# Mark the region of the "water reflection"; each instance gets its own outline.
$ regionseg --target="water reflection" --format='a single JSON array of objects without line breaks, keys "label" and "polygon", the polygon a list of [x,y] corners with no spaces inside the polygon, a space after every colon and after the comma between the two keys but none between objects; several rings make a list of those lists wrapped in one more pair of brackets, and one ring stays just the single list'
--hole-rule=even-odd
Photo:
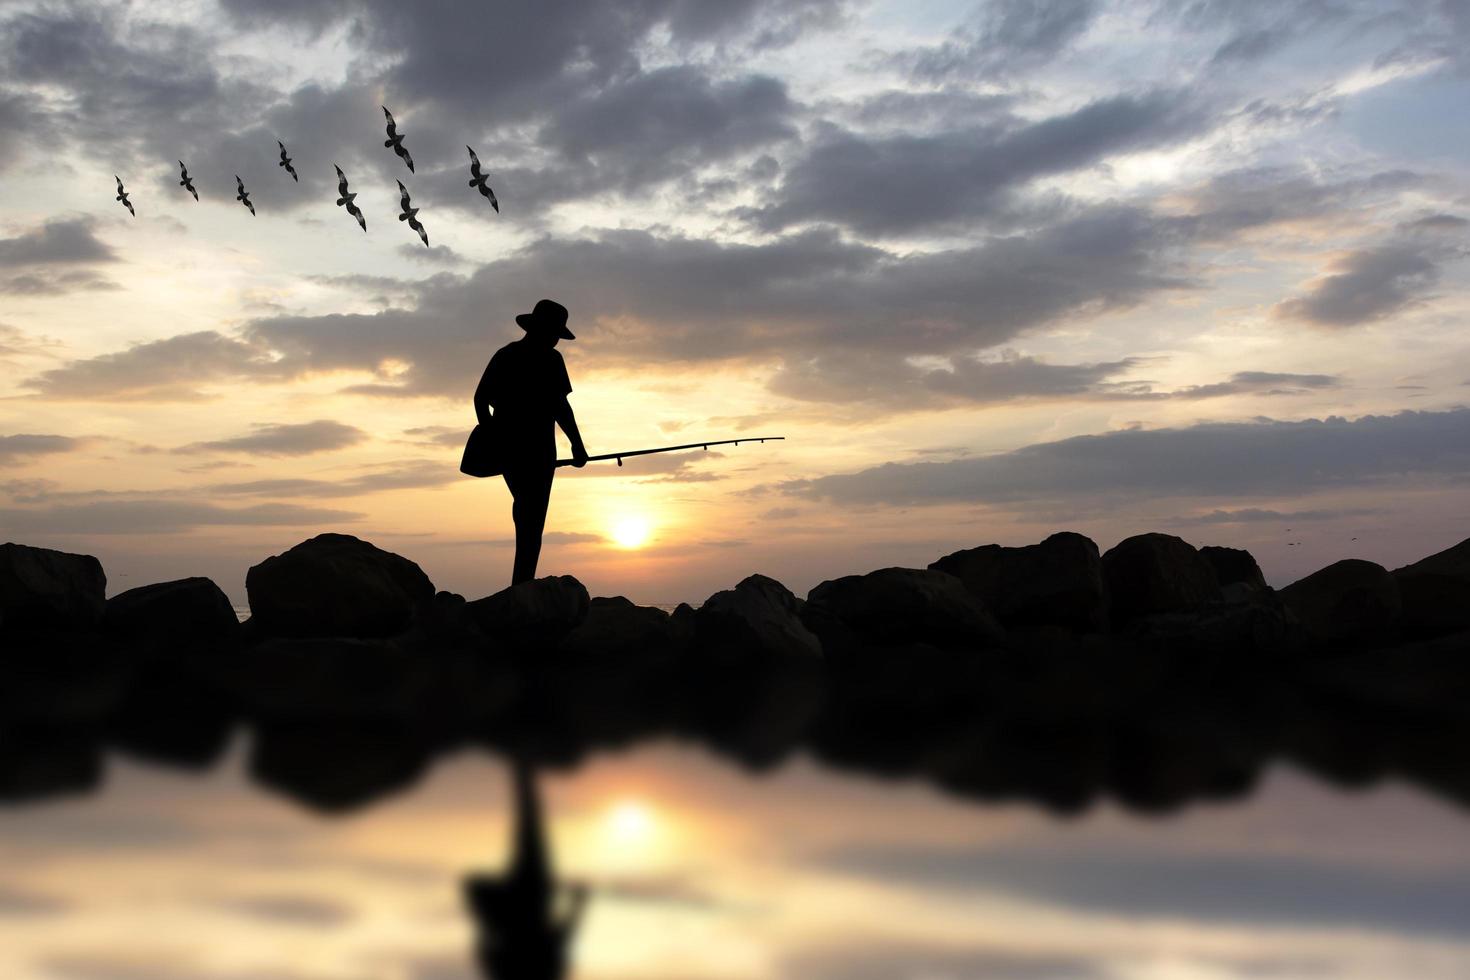
[{"label": "water reflection", "polygon": [[512,758],[514,825],[511,857],[508,869],[501,875],[475,874],[465,878],[465,897],[479,930],[475,957],[488,980],[558,980],[566,975],[568,948],[579,925],[588,896],[588,888],[582,883],[560,883],[556,881],[533,767],[522,754]]}]

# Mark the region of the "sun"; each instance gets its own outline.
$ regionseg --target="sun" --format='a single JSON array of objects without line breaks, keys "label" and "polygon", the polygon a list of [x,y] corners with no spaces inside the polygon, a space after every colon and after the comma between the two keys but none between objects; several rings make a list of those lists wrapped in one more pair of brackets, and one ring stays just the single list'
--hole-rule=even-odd
[{"label": "sun", "polygon": [[613,526],[611,535],[614,542],[620,547],[628,549],[635,549],[641,547],[647,543],[651,532],[651,526],[647,519],[636,516],[626,516],[616,521]]},{"label": "sun", "polygon": [[633,799],[623,799],[615,802],[608,810],[605,817],[607,834],[615,841],[622,844],[640,843],[648,839],[654,834],[656,827],[656,819],[651,808],[641,800]]}]

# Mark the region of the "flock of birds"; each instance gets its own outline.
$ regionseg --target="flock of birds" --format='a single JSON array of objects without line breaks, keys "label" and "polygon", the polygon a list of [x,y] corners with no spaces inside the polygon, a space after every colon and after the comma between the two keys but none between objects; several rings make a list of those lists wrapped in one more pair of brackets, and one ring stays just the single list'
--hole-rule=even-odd
[{"label": "flock of birds", "polygon": [[[383,105],[387,138],[383,144],[403,160],[410,172],[414,173],[414,163],[391,112]],[[333,163],[338,179],[338,197],[335,203],[346,210],[366,233],[366,223],[364,215],[354,202],[358,194],[350,191],[347,177],[340,167]],[[488,178],[474,149],[466,145],[470,158],[471,186],[487,199],[494,210],[499,213],[498,199],[487,183]],[[402,181],[397,180],[400,196],[400,221],[406,221],[409,227],[416,232],[427,248],[429,244],[427,232],[417,217],[420,209],[412,207],[409,192]],[[277,138],[280,159],[277,165],[295,181],[300,182],[285,144]],[[136,212],[120,177],[115,175],[117,190],[116,199],[136,218]],[[184,162],[180,159],[180,185],[198,201],[199,196]],[[236,199],[255,216],[256,212],[241,178],[235,174],[237,186]]]}]

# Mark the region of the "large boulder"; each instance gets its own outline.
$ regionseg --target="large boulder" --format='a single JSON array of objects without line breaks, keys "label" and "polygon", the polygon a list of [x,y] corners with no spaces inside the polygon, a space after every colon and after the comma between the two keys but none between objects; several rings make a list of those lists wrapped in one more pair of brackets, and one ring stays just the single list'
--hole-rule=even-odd
[{"label": "large boulder", "polygon": [[1204,546],[1199,549],[1199,553],[1214,570],[1218,584],[1223,589],[1238,585],[1244,591],[1263,591],[1268,587],[1260,567],[1248,550],[1218,546]]},{"label": "large boulder", "polygon": [[1387,636],[1395,625],[1401,610],[1401,600],[1395,578],[1379,564],[1359,559],[1346,559],[1334,563],[1282,589],[1279,595],[1287,607],[1295,614],[1309,634],[1320,639],[1349,642],[1371,642]]},{"label": "large boulder", "polygon": [[744,579],[733,589],[713,594],[693,615],[676,610],[670,621],[676,637],[692,618],[688,655],[679,664],[681,695],[678,708],[681,724],[704,738],[714,748],[752,765],[768,765],[797,748],[822,705],[824,657],[820,640],[801,622],[801,602],[780,583],[757,573]]},{"label": "large boulder", "polygon": [[504,647],[528,647],[554,644],[584,621],[589,611],[590,599],[585,586],[573,576],[550,576],[516,584],[490,596],[469,603],[468,607],[478,626],[496,645]]},{"label": "large boulder", "polygon": [[409,625],[418,606],[431,600],[436,590],[416,563],[349,535],[325,532],[249,569],[245,583],[252,615],[251,629],[266,635],[309,637],[314,636],[381,637],[398,633]]},{"label": "large boulder", "polygon": [[239,623],[229,599],[212,580],[201,576],[137,587],[115,596],[106,603],[105,626],[109,633],[126,639],[195,645],[208,642],[229,640],[238,634]]},{"label": "large boulder", "polygon": [[1107,629],[1108,603],[1098,548],[1088,537],[1072,532],[1057,532],[1038,544],[1020,547],[1005,547],[993,544],[955,552],[932,563],[927,567],[956,576],[1006,628],[1056,626],[1085,633]]},{"label": "large boulder", "polygon": [[1470,630],[1470,538],[1450,548],[1392,572],[1399,589],[1402,605],[1402,627],[1408,635],[1423,638]]},{"label": "large boulder", "polygon": [[696,612],[696,645],[701,652],[727,648],[738,648],[745,654],[818,659],[822,653],[820,641],[801,621],[799,600],[779,582],[764,575],[753,574],[743,580],[733,589],[714,593]]},{"label": "large boulder", "polygon": [[1122,624],[1146,615],[1193,611],[1221,598],[1221,590],[1210,562],[1193,547],[1178,537],[1159,533],[1146,533],[1126,538],[1101,557],[1115,623]]},{"label": "large boulder", "polygon": [[99,624],[105,609],[106,578],[99,560],[92,556],[74,554],[11,543],[0,545],[0,624],[9,629],[26,628],[87,629]]},{"label": "large boulder", "polygon": [[968,591],[961,580],[943,571],[891,567],[860,575],[846,576],[821,583],[810,592],[803,617],[825,635],[835,623],[842,628],[838,633],[867,645],[894,645],[924,643],[946,648],[987,647],[1000,637],[1000,629],[982,602]]}]

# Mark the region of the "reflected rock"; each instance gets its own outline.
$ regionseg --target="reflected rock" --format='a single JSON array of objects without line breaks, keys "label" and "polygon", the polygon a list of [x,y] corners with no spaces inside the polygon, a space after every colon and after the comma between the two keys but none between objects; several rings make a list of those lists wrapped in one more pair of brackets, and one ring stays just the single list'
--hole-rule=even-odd
[{"label": "reflected rock", "polygon": [[436,590],[416,563],[347,534],[323,533],[248,569],[246,585],[251,614],[251,629],[263,635],[310,637],[385,637],[407,628],[419,604],[430,600]]},{"label": "reflected rock", "polygon": [[1401,606],[1398,583],[1381,565],[1360,559],[1343,559],[1283,588],[1280,593],[1282,599],[1313,637],[1340,643],[1363,644],[1388,637],[1400,616]]},{"label": "reflected rock", "polygon": [[17,803],[92,791],[101,784],[103,772],[103,746],[95,733],[86,729],[71,729],[48,726],[0,726],[0,802]]},{"label": "reflected rock", "polygon": [[256,729],[248,765],[252,776],[262,784],[310,806],[329,812],[348,810],[405,789],[417,782],[427,769],[434,745],[401,727],[369,721],[331,720],[267,724]]},{"label": "reflected rock", "polygon": [[1005,547],[993,544],[952,553],[930,564],[929,568],[955,575],[1007,629],[1056,626],[1079,632],[1105,631],[1108,624],[1108,601],[1098,548],[1089,538],[1073,532],[1057,532],[1035,546]]},{"label": "reflected rock", "polygon": [[94,556],[74,554],[11,543],[0,545],[0,628],[7,630],[34,628],[68,630],[86,630],[94,627],[101,621],[105,608],[106,577],[99,561]]},{"label": "reflected rock", "polygon": [[1470,629],[1470,538],[1453,547],[1396,570],[1392,574],[1398,586],[1402,605],[1401,624],[1406,634],[1418,638],[1437,636]]},{"label": "reflected rock", "polygon": [[1210,562],[1193,547],[1178,537],[1159,533],[1145,533],[1125,539],[1101,557],[1115,624],[1125,623],[1139,616],[1160,613],[1191,612],[1221,598],[1220,587]]}]

